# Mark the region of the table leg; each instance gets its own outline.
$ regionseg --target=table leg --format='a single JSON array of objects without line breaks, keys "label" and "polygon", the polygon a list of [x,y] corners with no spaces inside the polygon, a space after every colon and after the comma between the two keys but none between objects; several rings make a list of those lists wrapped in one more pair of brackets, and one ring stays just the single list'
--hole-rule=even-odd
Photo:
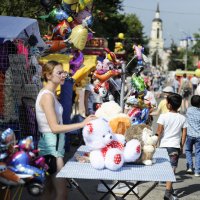
[{"label": "table leg", "polygon": [[[122,182],[127,185],[129,188],[129,189],[122,197],[124,200],[126,196],[131,192],[133,192],[136,197],[139,198],[140,198],[134,191],[133,189],[141,183],[142,182],[138,181],[135,183],[130,183],[129,181],[129,183],[125,181]],[[131,185],[133,186],[130,186]]]},{"label": "table leg", "polygon": [[104,199],[110,192],[115,199],[119,199],[120,198],[116,196],[115,193],[114,194],[112,190],[119,184],[119,182],[118,180],[116,184],[114,184],[110,189],[108,186],[105,181],[101,180],[99,181],[106,187],[108,191],[100,198],[100,200]]},{"label": "table leg", "polygon": [[123,181],[119,181],[125,184],[129,189],[122,197],[124,198],[131,192],[138,198],[139,198],[138,194],[135,193],[134,188],[138,187],[136,186],[140,184],[140,182],[138,181],[135,183]]},{"label": "table leg", "polygon": [[157,186],[159,182],[154,182],[152,186],[148,189],[140,196],[139,200],[142,200],[146,195],[147,197],[147,193],[148,194]]},{"label": "table leg", "polygon": [[83,195],[86,200],[90,200],[89,199],[88,197],[79,185],[74,179],[70,179],[70,183]]}]

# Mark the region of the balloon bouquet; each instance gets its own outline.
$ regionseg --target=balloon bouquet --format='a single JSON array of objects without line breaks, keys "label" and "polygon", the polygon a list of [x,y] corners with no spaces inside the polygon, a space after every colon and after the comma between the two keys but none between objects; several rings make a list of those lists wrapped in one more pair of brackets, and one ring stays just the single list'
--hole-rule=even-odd
[{"label": "balloon bouquet", "polygon": [[143,123],[147,123],[148,120],[149,122],[149,113],[152,106],[150,102],[149,101],[145,101],[144,97],[145,97],[147,91],[145,82],[143,78],[140,74],[144,69],[144,64],[146,59],[147,59],[143,53],[144,49],[142,46],[137,45],[133,45],[134,53],[134,55],[133,59],[137,57],[137,64],[135,72],[132,74],[131,81],[131,89],[128,93],[125,98],[126,99],[126,103],[125,108],[127,113],[131,119],[132,123],[132,125],[142,124]]},{"label": "balloon bouquet", "polygon": [[109,81],[113,79],[111,78],[118,75],[121,73],[121,69],[117,68],[121,65],[121,62],[118,61],[114,53],[112,52],[107,48],[105,48],[106,56],[104,60],[102,62],[100,61],[97,62],[96,69],[93,74],[94,78],[98,80],[95,82],[95,86],[94,89],[95,93],[99,94],[103,101],[104,102],[110,101],[114,99],[112,95],[109,90],[110,86],[110,82]]},{"label": "balloon bouquet", "polygon": [[77,70],[82,66],[84,59],[82,51],[85,46],[87,41],[93,38],[93,33],[90,28],[93,22],[92,12],[92,8],[93,0],[62,0],[61,4],[59,0],[40,0],[41,4],[43,5],[46,10],[47,14],[39,17],[38,18],[48,23],[52,29],[51,34],[45,35],[46,43],[49,46],[48,51],[50,53],[60,51],[60,50],[65,51],[70,49],[70,51],[73,55],[73,57],[70,61],[70,66],[71,74],[74,75]]},{"label": "balloon bouquet", "polygon": [[42,193],[44,188],[45,177],[48,167],[45,161],[44,157],[40,157],[36,156],[39,150],[34,149],[32,135],[24,139],[20,140],[17,145],[16,142],[14,131],[8,127],[0,136],[0,150],[1,148],[0,155],[0,168],[5,168],[6,170],[3,175],[0,171],[0,182],[7,186],[12,185],[16,185],[25,184],[30,194],[36,196]]}]

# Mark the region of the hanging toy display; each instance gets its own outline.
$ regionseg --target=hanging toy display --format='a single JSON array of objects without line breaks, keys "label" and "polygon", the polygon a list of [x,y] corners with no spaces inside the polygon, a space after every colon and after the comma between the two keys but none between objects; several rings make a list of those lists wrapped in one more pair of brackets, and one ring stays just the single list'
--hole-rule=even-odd
[{"label": "hanging toy display", "polygon": [[51,1],[41,0],[41,4],[46,9],[47,15],[39,16],[38,19],[42,20],[48,23],[49,29],[51,33],[45,36],[46,42],[49,46],[49,49],[45,50],[48,52],[53,52],[60,51],[63,49],[68,48],[68,49],[72,48],[80,50],[83,50],[85,46],[87,41],[91,39],[92,35],[92,30],[88,27],[91,27],[93,23],[92,11],[92,7],[93,1],[91,0],[61,0],[63,2],[50,0]]},{"label": "hanging toy display", "polygon": [[145,92],[146,88],[146,86],[144,80],[141,76],[136,76],[134,73],[131,78],[132,87],[138,92],[136,93],[140,93],[140,94]]},{"label": "hanging toy display", "polygon": [[[108,49],[107,48],[105,49],[106,53],[106,58],[102,61],[98,61],[97,63],[95,72],[93,73],[93,77],[98,80],[98,83],[96,83],[94,91],[102,97],[104,103],[105,102],[114,100],[114,98],[109,89],[109,79],[110,79],[115,76],[120,75],[121,71],[121,69],[119,69],[115,66],[118,66],[120,63],[116,58],[115,54]],[[108,55],[109,53],[109,57]]]},{"label": "hanging toy display", "polygon": [[78,50],[75,50],[73,54],[73,57],[69,62],[71,74],[74,75],[78,69],[80,69],[83,64],[84,60],[84,56],[82,52]]},{"label": "hanging toy display", "polygon": [[6,185],[11,185],[26,184],[27,188],[31,195],[38,195],[42,193],[44,188],[44,184],[46,173],[48,168],[43,157],[37,157],[36,154],[39,151],[34,149],[32,135],[22,140],[16,145],[15,132],[9,128],[1,133],[0,138],[0,168],[2,169],[0,175],[0,182]]}]

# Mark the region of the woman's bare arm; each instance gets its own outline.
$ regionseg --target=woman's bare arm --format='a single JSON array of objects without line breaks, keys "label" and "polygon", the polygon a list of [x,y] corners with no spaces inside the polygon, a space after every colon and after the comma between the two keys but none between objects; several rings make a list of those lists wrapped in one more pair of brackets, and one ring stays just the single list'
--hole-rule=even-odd
[{"label": "woman's bare arm", "polygon": [[96,117],[93,115],[92,115],[88,117],[82,122],[74,124],[64,125],[59,124],[58,119],[57,119],[54,107],[54,99],[52,95],[50,94],[44,94],[41,99],[40,101],[40,105],[42,108],[45,114],[51,130],[54,133],[62,133],[71,131],[82,128],[91,120],[95,119]]}]

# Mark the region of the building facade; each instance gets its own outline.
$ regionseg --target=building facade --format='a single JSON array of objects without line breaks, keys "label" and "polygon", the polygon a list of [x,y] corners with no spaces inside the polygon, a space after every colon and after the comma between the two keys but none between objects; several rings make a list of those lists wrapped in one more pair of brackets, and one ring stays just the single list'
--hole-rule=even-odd
[{"label": "building facade", "polygon": [[160,15],[159,4],[157,4],[157,8],[156,10],[154,19],[152,21],[151,31],[150,35],[149,44],[149,55],[151,62],[151,66],[152,64],[153,58],[155,55],[155,63],[156,67],[162,70],[167,70],[168,67],[167,66],[169,53],[167,52],[165,52],[164,47],[163,28],[163,23],[161,17],[160,19]]}]

